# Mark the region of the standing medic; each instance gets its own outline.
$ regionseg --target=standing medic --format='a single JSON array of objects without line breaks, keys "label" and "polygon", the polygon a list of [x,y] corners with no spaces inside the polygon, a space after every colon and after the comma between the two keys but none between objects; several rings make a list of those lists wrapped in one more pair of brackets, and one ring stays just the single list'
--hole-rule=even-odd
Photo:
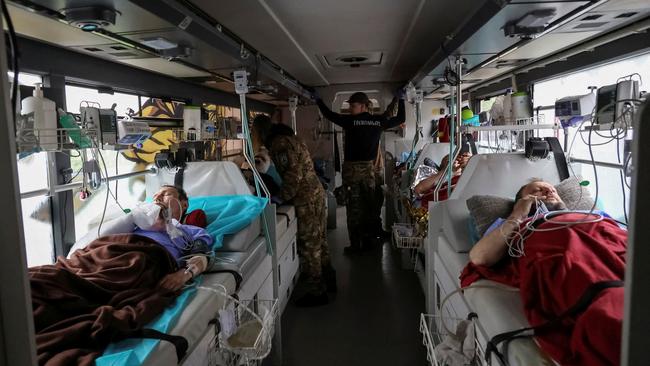
[{"label": "standing medic", "polygon": [[328,303],[327,290],[336,291],[335,271],[331,265],[327,240],[327,215],[325,207],[325,192],[314,170],[313,163],[306,145],[298,138],[290,127],[282,124],[273,124],[270,118],[264,115],[258,115],[253,122],[253,132],[267,148],[282,179],[282,186],[278,195],[273,197],[273,201],[279,204],[290,201],[294,205],[298,221],[298,241],[302,272],[305,279],[307,293],[296,301],[296,305],[305,307],[323,305]]},{"label": "standing medic", "polygon": [[373,115],[369,113],[370,101],[365,93],[359,92],[352,94],[348,101],[350,108],[350,115],[343,115],[332,112],[317,95],[314,95],[318,106],[324,117],[343,128],[345,132],[344,143],[344,162],[342,175],[343,183],[348,195],[346,212],[350,245],[344,249],[346,253],[358,253],[363,245],[371,245],[376,235],[377,227],[375,215],[377,198],[376,194],[377,184],[374,162],[378,155],[380,138],[382,131],[399,125],[405,122],[404,92],[399,91],[397,96],[399,100],[398,105],[398,111],[396,117],[388,117],[388,114],[380,115]]}]

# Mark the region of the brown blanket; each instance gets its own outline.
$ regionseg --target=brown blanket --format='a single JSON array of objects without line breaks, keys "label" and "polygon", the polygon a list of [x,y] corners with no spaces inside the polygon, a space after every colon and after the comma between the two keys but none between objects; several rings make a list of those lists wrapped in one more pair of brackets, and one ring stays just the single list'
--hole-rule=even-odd
[{"label": "brown blanket", "polygon": [[99,357],[110,342],[126,337],[131,332],[141,328],[152,320],[168,306],[178,294],[166,291],[158,287],[158,282],[166,275],[178,269],[175,261],[162,246],[146,238],[128,234],[101,237],[84,248],[75,252],[70,259],[59,258],[55,264],[29,268],[36,338],[39,365],[92,365],[95,358]]}]

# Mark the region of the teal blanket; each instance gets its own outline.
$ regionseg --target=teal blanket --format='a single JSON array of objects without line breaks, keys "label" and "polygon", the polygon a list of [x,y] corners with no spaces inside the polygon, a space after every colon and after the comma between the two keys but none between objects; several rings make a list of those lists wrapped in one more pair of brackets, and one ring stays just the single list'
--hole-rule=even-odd
[{"label": "teal blanket", "polygon": [[[269,200],[253,196],[211,196],[209,197],[198,197],[190,198],[188,212],[197,209],[201,209],[205,211],[209,225],[206,229],[215,238],[214,247],[216,249],[222,246],[224,235],[236,233],[251,223],[253,219],[259,217]],[[137,366],[142,364],[155,347],[159,341],[150,339],[130,339],[110,344],[106,349],[103,355],[96,360],[96,366]],[[156,319],[144,328],[154,329],[166,333],[172,328],[183,310],[197,291],[195,286],[184,290],[174,303],[169,307]],[[200,283],[202,277],[198,277],[195,283]]]}]

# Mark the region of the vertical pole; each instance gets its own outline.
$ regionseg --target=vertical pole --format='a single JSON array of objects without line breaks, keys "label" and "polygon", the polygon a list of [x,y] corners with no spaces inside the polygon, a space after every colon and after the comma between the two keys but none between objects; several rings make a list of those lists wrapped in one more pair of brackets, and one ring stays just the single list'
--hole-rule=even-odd
[{"label": "vertical pole", "polygon": [[21,206],[17,172],[14,122],[11,110],[10,93],[8,89],[6,49],[5,44],[5,37],[0,37],[0,103],[3,107],[0,114],[0,183],[0,191],[3,196],[3,206],[0,212],[0,257],[2,261],[0,268],[0,365],[36,365],[36,359],[33,318],[27,269]]},{"label": "vertical pole", "polygon": [[647,208],[650,203],[650,193],[647,189],[650,184],[650,145],[644,142],[650,138],[650,130],[647,125],[650,121],[650,102],[646,102],[634,126],[634,137],[632,157],[633,171],[631,183],[629,241],[626,255],[627,259],[625,278],[625,302],[622,341],[622,366],[647,364],[648,354],[650,347],[650,339],[647,335],[647,330],[650,325],[650,319],[647,315],[647,310],[650,306],[650,296],[647,285],[650,281],[650,268],[647,264],[650,259],[650,248],[647,244],[650,240],[650,230],[647,224]]},{"label": "vertical pole", "polygon": [[[243,88],[238,91],[240,98],[240,106],[243,138],[245,139],[244,146],[244,154],[255,177],[255,183],[257,195],[262,197],[262,189],[270,200],[270,195],[263,182],[254,164],[254,153],[251,136],[248,124],[248,114],[246,104],[246,94],[247,88]],[[273,217],[269,213],[275,211],[269,209],[270,203],[262,214],[262,221],[265,238],[268,244],[268,249],[272,262],[272,279],[273,295],[274,299],[280,299],[279,288],[279,264],[274,227],[272,230],[269,221],[269,216]],[[279,312],[276,320],[275,320],[273,344],[273,364],[278,366],[282,364],[282,347],[281,324],[281,313]],[[246,79],[239,82],[247,83]]]},{"label": "vertical pole", "polygon": [[[73,191],[66,191],[53,194],[50,200],[51,207],[54,245],[54,252],[55,256],[65,256],[76,241],[74,217]],[[48,186],[50,188],[67,183],[67,178],[60,173],[62,171],[71,167],[70,155],[59,152],[48,152]],[[56,106],[65,110],[66,103],[65,94],[65,77],[61,75],[47,75],[44,79],[44,96],[55,102]]]}]

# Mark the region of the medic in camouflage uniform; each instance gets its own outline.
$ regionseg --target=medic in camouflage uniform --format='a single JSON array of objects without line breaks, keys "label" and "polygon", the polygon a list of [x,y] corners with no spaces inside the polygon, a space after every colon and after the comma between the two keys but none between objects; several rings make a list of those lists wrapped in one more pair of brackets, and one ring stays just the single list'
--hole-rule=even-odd
[{"label": "medic in camouflage uniform", "polygon": [[326,234],[327,226],[327,215],[325,205],[326,194],[314,170],[313,163],[306,145],[296,136],[291,128],[282,124],[273,124],[268,116],[260,115],[253,120],[253,132],[257,134],[269,151],[271,157],[282,179],[282,186],[279,194],[273,198],[274,203],[279,203],[291,201],[295,208],[298,221],[298,245],[301,262],[302,274],[307,286],[307,293],[295,302],[297,306],[314,306],[328,304],[327,290],[336,291],[335,273],[330,262],[329,251]]},{"label": "medic in camouflage uniform", "polygon": [[377,190],[380,189],[379,179],[376,175],[375,160],[378,154],[381,134],[384,130],[397,126],[405,122],[404,96],[402,91],[398,91],[398,109],[396,117],[390,117],[386,114],[382,115],[373,115],[369,113],[370,102],[366,94],[361,92],[354,93],[349,99],[350,111],[349,115],[338,114],[331,111],[318,96],[314,95],[318,106],[323,116],[344,129],[344,160],[342,176],[343,184],[348,193],[346,209],[348,231],[350,242],[350,246],[344,249],[346,253],[353,253],[361,250],[362,245],[370,246],[374,241],[377,231]]}]

